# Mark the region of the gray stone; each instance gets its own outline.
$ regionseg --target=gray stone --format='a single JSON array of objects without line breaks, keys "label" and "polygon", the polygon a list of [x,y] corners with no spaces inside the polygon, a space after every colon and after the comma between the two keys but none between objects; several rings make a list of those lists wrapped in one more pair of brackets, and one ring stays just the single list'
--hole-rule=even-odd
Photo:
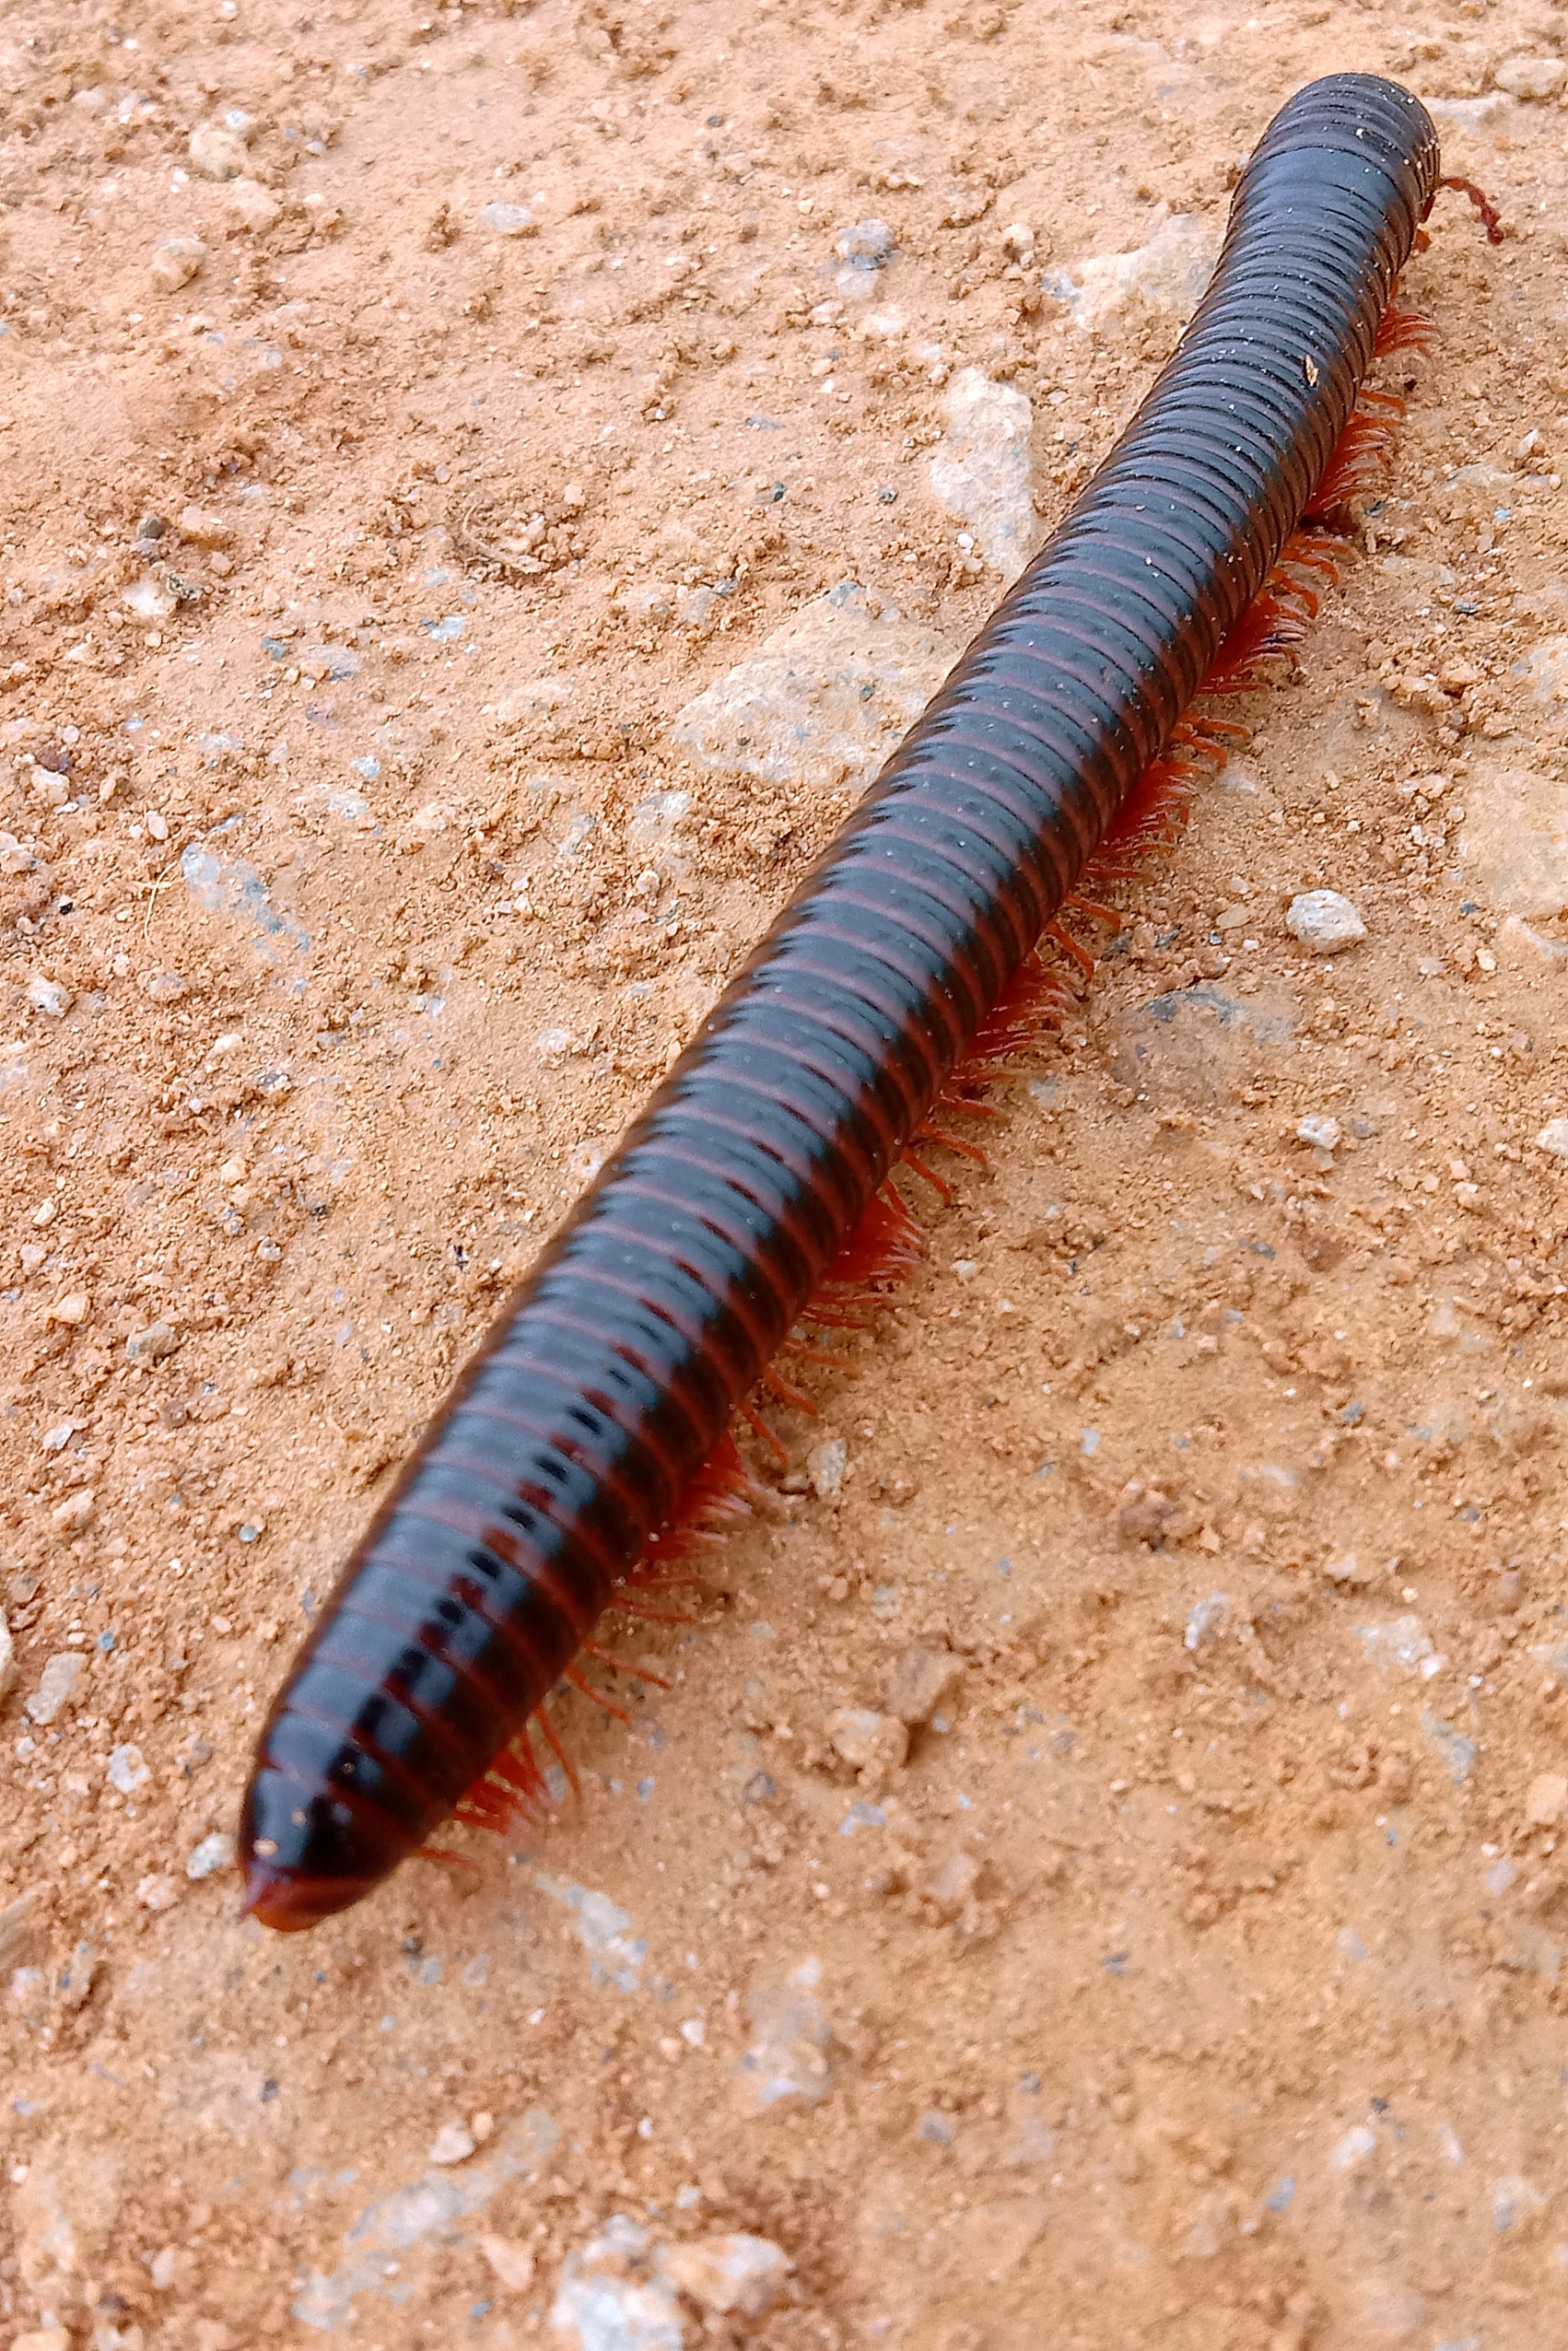
[{"label": "gray stone", "polygon": [[180,1344],[179,1335],[172,1327],[160,1319],[141,1331],[130,1335],[125,1341],[125,1354],[132,1363],[152,1363],[165,1359],[173,1353]]}]

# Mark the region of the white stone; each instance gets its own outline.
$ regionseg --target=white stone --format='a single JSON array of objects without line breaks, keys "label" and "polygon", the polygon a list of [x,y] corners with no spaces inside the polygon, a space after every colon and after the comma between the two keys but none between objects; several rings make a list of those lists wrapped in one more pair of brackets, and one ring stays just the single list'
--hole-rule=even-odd
[{"label": "white stone", "polygon": [[4,1701],[17,1677],[13,1639],[4,1611],[0,1609],[0,1702]]},{"label": "white stone", "polygon": [[138,1905],[156,1914],[166,1912],[175,1906],[180,1898],[180,1888],[172,1877],[163,1873],[152,1873],[139,1880],[135,1890],[135,1897]]},{"label": "white stone", "polygon": [[1534,1138],[1538,1148],[1555,1157],[1568,1159],[1568,1117],[1559,1117],[1550,1120]]},{"label": "white stone", "polygon": [[1330,1116],[1313,1114],[1302,1118],[1295,1129],[1296,1139],[1307,1146],[1332,1152],[1341,1140],[1341,1129],[1338,1120]]},{"label": "white stone", "polygon": [[185,236],[164,236],[158,240],[150,265],[150,275],[156,289],[168,295],[179,291],[198,274],[206,256],[206,247],[200,239]]},{"label": "white stone", "polygon": [[872,614],[863,587],[848,581],[815,598],[766,637],[749,657],[682,708],[672,726],[672,742],[699,766],[818,789],[868,782],[927,704],[958,649],[888,606]]},{"label": "white stone", "polygon": [[811,2105],[824,2098],[832,2087],[831,2029],[815,1992],[822,1973],[820,1961],[812,1957],[794,1969],[782,1983],[763,1983],[755,1988],[745,2004],[754,2036],[733,2076],[736,2097],[743,2110],[755,2116],[790,2098]]},{"label": "white stone", "polygon": [[462,2123],[450,2121],[440,2126],[429,2152],[429,2161],[436,2166],[451,2166],[466,2161],[475,2151],[476,2143],[469,2128]]},{"label": "white stone", "polygon": [[38,1689],[26,1702],[25,1710],[31,1721],[41,1726],[53,1723],[73,1698],[82,1676],[85,1659],[78,1652],[67,1651],[52,1654],[45,1662]]},{"label": "white stone", "polygon": [[1091,257],[1043,276],[1044,290],[1067,303],[1075,324],[1086,332],[1096,332],[1141,307],[1168,315],[1175,322],[1184,322],[1192,316],[1212,275],[1223,229],[1220,219],[1176,213],[1161,222],[1146,244],[1129,252]]},{"label": "white stone", "polygon": [[137,619],[154,625],[170,616],[176,608],[177,599],[165,581],[154,575],[146,575],[129,585],[123,591],[123,602]]},{"label": "white stone", "polygon": [[232,181],[228,193],[229,214],[238,228],[254,236],[264,235],[277,223],[283,209],[281,202],[272,192],[252,178],[241,176]]},{"label": "white stone", "polygon": [[232,180],[245,174],[248,158],[246,141],[240,132],[226,123],[207,121],[198,123],[190,135],[189,158],[196,170],[205,177],[218,181]]},{"label": "white stone", "polygon": [[116,1744],[111,1750],[107,1769],[107,1776],[111,1786],[124,1795],[133,1795],[149,1779],[150,1772],[138,1747],[130,1743]]},{"label": "white stone", "polygon": [[27,986],[28,1000],[32,1009],[45,1018],[59,1019],[68,1013],[74,1001],[73,993],[68,988],[38,973],[30,975]]},{"label": "white stone", "polygon": [[550,2313],[550,2327],[566,2351],[685,2351],[685,2330],[671,2283],[651,2271],[652,2242],[647,2230],[625,2215],[612,2215],[602,2231],[566,2261]]},{"label": "white stone", "polygon": [[793,2264],[778,2244],[748,2234],[738,2233],[670,2245],[663,2255],[664,2269],[678,2289],[705,2310],[750,2320],[763,2317],[782,2295]]},{"label": "white stone", "polygon": [[806,1467],[815,1493],[820,1500],[832,1499],[841,1491],[848,1463],[847,1444],[842,1438],[829,1437],[812,1448],[806,1456]]},{"label": "white stone", "polygon": [[198,1842],[188,1857],[185,1866],[185,1874],[191,1880],[199,1880],[232,1867],[235,1853],[235,1840],[228,1832],[214,1831]]},{"label": "white stone", "polygon": [[1568,67],[1561,58],[1517,52],[1504,58],[1495,68],[1493,78],[1497,88],[1520,101],[1550,99],[1560,92],[1568,75]]},{"label": "white stone", "polygon": [[1028,397],[1013,385],[994,381],[982,368],[969,367],[958,372],[946,394],[946,437],[930,462],[931,488],[947,513],[969,527],[986,561],[1010,583],[1022,570],[1045,538],[1044,526],[1034,509],[1031,492],[1033,410]]},{"label": "white stone", "polygon": [[1340,894],[1327,890],[1316,890],[1299,895],[1292,900],[1285,921],[1293,936],[1318,955],[1338,953],[1365,939],[1367,934],[1365,923],[1353,905]]},{"label": "white stone", "polygon": [[478,216],[482,225],[503,238],[515,239],[532,235],[537,225],[531,206],[512,202],[495,200],[481,207]]}]

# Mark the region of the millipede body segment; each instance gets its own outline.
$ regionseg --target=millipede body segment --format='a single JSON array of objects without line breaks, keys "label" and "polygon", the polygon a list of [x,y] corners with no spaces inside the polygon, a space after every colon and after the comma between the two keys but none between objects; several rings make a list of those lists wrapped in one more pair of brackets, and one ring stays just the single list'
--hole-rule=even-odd
[{"label": "millipede body segment", "polygon": [[487,1772],[528,1780],[514,1743],[615,1599],[818,1288],[985,1020],[1179,721],[1299,521],[1351,417],[1383,315],[1437,185],[1438,141],[1420,102],[1387,80],[1344,74],[1311,84],[1277,114],[1239,181],[1215,278],[1179,346],[1115,450],[949,677],[513,1297],[359,1544],[270,1713],[244,1802],[240,1850],[250,1911],[275,1928],[305,1927],[359,1899],[422,1842]]}]

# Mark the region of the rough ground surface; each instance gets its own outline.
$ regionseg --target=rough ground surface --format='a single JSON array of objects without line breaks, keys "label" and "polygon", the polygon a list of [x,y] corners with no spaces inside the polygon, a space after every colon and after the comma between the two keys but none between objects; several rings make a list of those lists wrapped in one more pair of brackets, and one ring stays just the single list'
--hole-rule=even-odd
[{"label": "rough ground surface", "polygon": [[[0,1158],[5,1204],[2,1602],[14,1644],[0,1791],[1,2333],[38,2351],[243,2351],[259,2344],[907,2346],[907,2351],[1317,2351],[1377,2343],[1503,2351],[1560,2340],[1568,2279],[1563,1461],[1568,803],[1562,19],[1511,6],[845,5],[59,5],[16,0],[0,14]],[[820,1417],[775,1416],[795,1471],[724,1553],[700,1631],[637,1633],[675,1686],[622,1689],[634,1725],[564,1709],[586,1799],[469,1884],[417,1865],[352,1917],[297,1941],[239,1926],[226,1846],[257,1719],[347,1541],[496,1304],[1002,583],[1111,441],[1175,338],[1246,148],[1294,85],[1331,64],[1385,68],[1441,100],[1450,164],[1487,182],[1512,230],[1496,250],[1447,198],[1409,285],[1438,321],[1397,471],[1293,683],[1242,708],[1257,736],[1139,903],[1066,1037],[996,1127],[856,1379],[813,1373]],[[1285,928],[1292,897],[1322,887],[1353,902],[1365,941],[1320,961]]]}]

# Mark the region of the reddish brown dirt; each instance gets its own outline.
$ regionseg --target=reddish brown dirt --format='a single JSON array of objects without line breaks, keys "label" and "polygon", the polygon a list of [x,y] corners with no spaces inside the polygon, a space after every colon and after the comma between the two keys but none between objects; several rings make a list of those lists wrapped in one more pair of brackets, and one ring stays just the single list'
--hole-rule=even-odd
[{"label": "reddish brown dirt", "polygon": [[[1,1596],[17,1649],[2,1732],[0,2337],[39,2351],[246,2351],[254,2343],[542,2345],[563,2263],[614,2211],[668,2240],[745,2228],[785,2249],[793,2287],[746,2340],[924,2351],[1331,2351],[1375,2343],[1516,2351],[1557,2339],[1567,2278],[1563,1810],[1563,1163],[1535,1140],[1568,1106],[1562,1042],[1564,625],[1562,108],[1490,92],[1513,53],[1556,64],[1564,25],[1538,7],[904,6],[185,6],[15,4],[0,18],[0,1159],[4,1194]],[[1291,685],[1242,706],[1257,739],[1147,891],[1066,1038],[1013,1101],[860,1371],[777,1423],[793,1460],[844,1444],[729,1544],[699,1632],[637,1636],[676,1685],[631,1699],[633,1728],[565,1710],[586,1798],[521,1852],[486,1846],[473,1883],[417,1866],[345,1921],[287,1942],[237,1923],[234,1875],[186,1863],[232,1823],[256,1722],[336,1561],[498,1300],[843,812],[845,792],[690,767],[668,739],[674,713],[819,590],[853,577],[958,648],[997,594],[927,486],[950,370],[980,365],[1034,402],[1036,506],[1054,518],[1148,385],[1175,321],[1072,327],[1037,268],[1143,244],[1161,205],[1217,222],[1245,148],[1301,80],[1353,64],[1462,103],[1445,135],[1510,224],[1496,251],[1445,201],[1409,290],[1438,321],[1393,483]],[[919,1643],[962,1661],[938,1720],[855,1774],[828,1735]],[[878,345],[827,315],[837,231],[872,214],[890,224],[904,338]],[[1318,963],[1284,929],[1293,895],[1323,885],[1355,901],[1367,941]],[[679,869],[649,860],[638,804],[688,790]],[[243,185],[203,175],[190,136],[233,111]],[[85,1661],[58,1710],[36,1706],[49,1658]],[[1008,276],[1010,224],[1035,227],[1036,275]],[[686,2313],[686,2340],[742,2340],[743,2322]],[[645,583],[726,591],[668,614]],[[461,2123],[476,2152],[430,2167],[438,2133]],[[1339,1122],[1331,1153],[1295,1139],[1304,1117]]]}]

